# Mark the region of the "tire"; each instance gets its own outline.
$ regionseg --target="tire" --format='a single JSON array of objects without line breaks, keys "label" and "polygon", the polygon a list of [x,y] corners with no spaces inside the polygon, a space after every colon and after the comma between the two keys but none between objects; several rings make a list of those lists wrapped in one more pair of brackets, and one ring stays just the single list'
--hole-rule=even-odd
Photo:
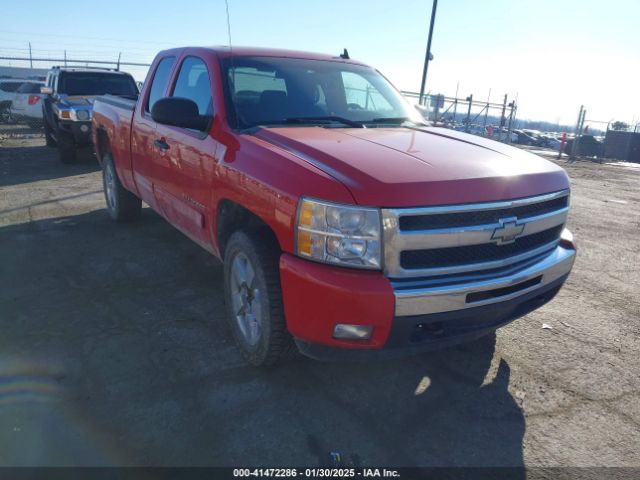
[{"label": "tire", "polygon": [[245,360],[255,366],[272,366],[292,356],[296,350],[293,340],[286,327],[282,298],[279,271],[280,251],[275,240],[271,240],[271,232],[262,230],[250,233],[239,231],[232,234],[226,246],[224,257],[224,271],[225,299],[228,313],[227,317],[237,344]]},{"label": "tire", "polygon": [[56,140],[52,137],[51,132],[51,130],[45,118],[44,123],[44,131],[46,143],[47,148],[48,147],[55,147],[58,145],[57,144]]},{"label": "tire", "polygon": [[103,160],[103,186],[108,213],[114,221],[125,223],[133,221],[140,217],[142,204],[141,199],[136,196],[124,188],[119,179],[110,153],[105,153]]},{"label": "tire", "polygon": [[67,134],[61,133],[59,130],[56,135],[57,139],[57,145],[59,154],[59,158],[62,163],[67,164],[72,164],[76,162],[77,156],[77,152],[73,137]]}]

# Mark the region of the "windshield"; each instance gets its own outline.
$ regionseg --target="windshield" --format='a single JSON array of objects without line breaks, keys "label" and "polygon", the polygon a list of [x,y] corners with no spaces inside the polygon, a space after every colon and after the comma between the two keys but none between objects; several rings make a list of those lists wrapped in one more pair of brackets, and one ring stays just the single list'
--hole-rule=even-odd
[{"label": "windshield", "polygon": [[138,93],[136,85],[134,81],[129,75],[115,74],[99,72],[78,72],[68,73],[61,74],[60,84],[57,92],[72,96],[77,95],[90,96],[108,94],[130,96],[134,96]]},{"label": "windshield", "polygon": [[225,82],[226,98],[230,124],[238,129],[262,125],[293,124],[300,125],[315,124],[357,127],[376,125],[400,125],[408,121],[423,124],[423,120],[418,113],[385,78],[373,68],[335,61],[265,57],[235,57],[222,60],[223,77]]}]

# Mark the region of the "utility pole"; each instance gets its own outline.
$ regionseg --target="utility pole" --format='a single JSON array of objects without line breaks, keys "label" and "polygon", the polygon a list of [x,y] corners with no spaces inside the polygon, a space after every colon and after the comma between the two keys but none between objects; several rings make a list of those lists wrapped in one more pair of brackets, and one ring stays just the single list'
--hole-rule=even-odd
[{"label": "utility pole", "polygon": [[484,119],[484,126],[486,127],[488,116],[490,104],[491,89],[490,87],[488,95],[487,102]]},{"label": "utility pole", "polygon": [[33,69],[32,51],[31,42],[29,42],[29,54],[30,64],[30,68]]},{"label": "utility pole", "polygon": [[472,94],[466,98],[466,102],[467,100],[469,102],[467,114],[467,117],[465,121],[465,132],[469,133],[470,121],[470,117],[473,99],[473,95]]},{"label": "utility pole", "polygon": [[424,93],[429,62],[432,58],[431,49],[432,38],[434,27],[435,17],[437,6],[437,0],[433,0],[432,11],[431,15],[429,32],[426,52],[420,91],[419,100],[419,104],[422,105]]},{"label": "utility pole", "polygon": [[116,70],[120,71],[120,66],[121,52],[119,52],[118,57],[117,63],[117,67]]},{"label": "utility pole", "polygon": [[506,120],[505,115],[507,103],[507,94],[505,94],[503,104],[501,116],[500,126],[501,128],[505,126]]},{"label": "utility pole", "polygon": [[454,125],[455,125],[457,121],[456,117],[457,117],[458,94],[459,88],[459,82],[458,80],[457,84],[454,102],[453,117],[453,121]]},{"label": "utility pole", "polygon": [[517,104],[515,100],[511,102],[510,102],[508,106],[510,107],[510,112],[507,130],[507,134],[506,143],[510,144],[512,142],[511,138],[512,128],[513,121],[514,121],[517,108]]},{"label": "utility pole", "polygon": [[579,113],[575,131],[575,136],[572,145],[569,161],[572,162],[575,160],[576,148],[578,141],[581,129],[581,124],[583,120],[584,107],[585,106],[581,105]]}]

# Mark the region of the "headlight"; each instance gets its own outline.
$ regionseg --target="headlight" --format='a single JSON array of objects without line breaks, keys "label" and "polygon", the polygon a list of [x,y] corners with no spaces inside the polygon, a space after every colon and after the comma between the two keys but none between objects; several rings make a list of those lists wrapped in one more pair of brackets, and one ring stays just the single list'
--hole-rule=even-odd
[{"label": "headlight", "polygon": [[307,199],[302,199],[298,207],[296,231],[296,250],[298,255],[322,262],[362,268],[377,269],[381,268],[381,235],[380,214],[378,209],[339,205],[330,203]]},{"label": "headlight", "polygon": [[90,119],[90,115],[89,111],[85,110],[77,110],[76,112],[76,116],[79,121],[86,121]]}]

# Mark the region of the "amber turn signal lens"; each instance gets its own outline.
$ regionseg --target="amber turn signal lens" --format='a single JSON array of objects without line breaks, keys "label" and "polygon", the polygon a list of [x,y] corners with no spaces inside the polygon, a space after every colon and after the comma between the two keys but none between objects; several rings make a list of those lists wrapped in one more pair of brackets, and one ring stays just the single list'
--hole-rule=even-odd
[{"label": "amber turn signal lens", "polygon": [[313,205],[309,202],[302,202],[299,218],[299,225],[306,227],[311,227],[313,219]]},{"label": "amber turn signal lens", "polygon": [[312,250],[312,244],[311,233],[303,231],[298,231],[298,240],[297,245],[298,249],[298,253],[306,255],[311,256]]}]

